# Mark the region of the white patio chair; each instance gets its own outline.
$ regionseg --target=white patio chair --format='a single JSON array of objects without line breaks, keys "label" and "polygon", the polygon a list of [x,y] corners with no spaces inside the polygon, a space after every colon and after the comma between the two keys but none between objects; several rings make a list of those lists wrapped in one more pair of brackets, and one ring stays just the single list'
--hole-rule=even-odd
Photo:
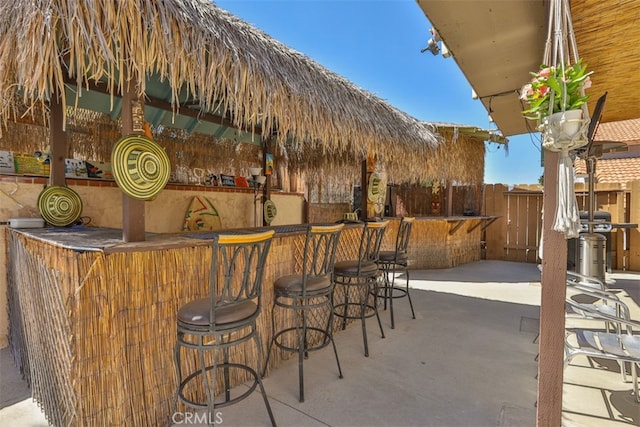
[{"label": "white patio chair", "polygon": [[585,314],[585,319],[593,320],[615,325],[614,331],[585,327],[567,328],[565,340],[565,368],[574,357],[581,355],[589,357],[602,358],[616,361],[620,364],[623,381],[628,382],[626,372],[626,364],[630,365],[634,397],[636,402],[640,403],[638,376],[638,371],[640,363],[640,322],[617,315],[611,315],[588,304],[581,304],[567,297],[566,303],[573,311]]},{"label": "white patio chair", "polygon": [[630,320],[630,311],[628,306],[613,292],[592,287],[592,284],[586,284],[583,282],[574,282],[568,279],[567,284],[566,298],[578,303],[580,307],[588,307],[590,311],[585,311],[572,305],[567,304],[566,309],[566,313],[567,319],[589,319],[591,310],[613,316],[621,317],[627,320]]},{"label": "white patio chair", "polygon": [[606,291],[607,289],[606,284],[597,278],[595,277],[583,275],[572,271],[567,271],[566,275],[567,285],[576,284]]}]

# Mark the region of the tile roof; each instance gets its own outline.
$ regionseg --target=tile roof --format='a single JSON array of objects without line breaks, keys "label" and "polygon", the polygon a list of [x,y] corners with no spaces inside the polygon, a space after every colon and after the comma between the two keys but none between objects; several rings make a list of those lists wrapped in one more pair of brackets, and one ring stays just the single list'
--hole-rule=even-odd
[{"label": "tile roof", "polygon": [[[605,153],[596,162],[595,174],[598,183],[624,183],[636,180],[640,180],[640,118],[627,120],[603,123],[599,123],[594,138],[594,144],[601,143],[622,142],[627,145],[628,151]],[[575,172],[579,175],[586,175],[586,166],[584,160],[578,158],[575,162]]]},{"label": "tile roof", "polygon": [[623,142],[628,144],[626,145],[635,145],[640,144],[640,118],[604,123],[600,123],[597,128],[594,141],[600,141]]},{"label": "tile roof", "polygon": [[[600,159],[596,161],[595,173],[598,183],[624,183],[636,180],[640,180],[640,151],[634,151],[636,152],[616,153],[606,154]],[[586,174],[586,168],[584,160],[577,159],[575,163],[575,168],[576,174]]]}]

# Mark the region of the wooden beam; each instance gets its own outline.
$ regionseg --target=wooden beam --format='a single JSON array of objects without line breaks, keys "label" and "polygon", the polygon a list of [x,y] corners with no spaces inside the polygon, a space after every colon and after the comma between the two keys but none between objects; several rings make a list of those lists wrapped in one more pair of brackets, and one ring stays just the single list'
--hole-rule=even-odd
[{"label": "wooden beam", "polygon": [[[247,126],[240,128],[230,120],[220,115],[204,112],[198,109],[190,108],[186,106],[177,110],[168,102],[145,94],[145,104],[168,112],[190,117],[220,125],[226,127],[242,130],[250,133],[261,134],[261,127],[256,125],[252,127]],[[88,81],[87,86],[88,90],[98,92],[106,95],[110,95],[108,88],[104,85],[97,84],[93,81]],[[76,82],[67,77],[65,83],[76,86]],[[195,105],[191,101],[188,105]],[[117,98],[118,94],[112,95]]]},{"label": "wooden beam", "polygon": [[[126,242],[136,242],[145,240],[145,201],[134,199],[123,193],[123,240]],[[135,85],[133,81],[127,81],[123,87],[122,120],[122,137],[134,133],[143,133],[141,128],[136,129],[134,126],[134,117],[136,105],[142,106],[141,101],[137,99]]]},{"label": "wooden beam", "polygon": [[542,240],[542,291],[540,313],[539,355],[538,372],[537,413],[537,426],[541,427],[562,425],[562,407],[563,373],[565,326],[566,271],[567,257],[567,242],[562,233],[557,232],[552,229],[555,217],[555,212],[558,201],[558,168],[559,154],[545,150],[544,155],[543,231]]},{"label": "wooden beam", "polygon": [[51,96],[50,105],[49,141],[50,149],[50,176],[49,181],[50,185],[59,186],[66,186],[65,167],[65,161],[67,154],[66,132],[63,130],[64,116],[64,106],[61,101],[56,92],[54,91]]}]

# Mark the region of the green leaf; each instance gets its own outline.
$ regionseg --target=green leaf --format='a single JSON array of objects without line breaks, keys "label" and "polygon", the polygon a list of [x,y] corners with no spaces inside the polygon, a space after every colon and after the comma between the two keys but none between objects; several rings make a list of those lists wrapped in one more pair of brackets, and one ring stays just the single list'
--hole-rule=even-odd
[{"label": "green leaf", "polygon": [[557,93],[561,93],[562,89],[559,82],[556,78],[555,76],[551,76],[547,79],[547,83],[550,88]]}]

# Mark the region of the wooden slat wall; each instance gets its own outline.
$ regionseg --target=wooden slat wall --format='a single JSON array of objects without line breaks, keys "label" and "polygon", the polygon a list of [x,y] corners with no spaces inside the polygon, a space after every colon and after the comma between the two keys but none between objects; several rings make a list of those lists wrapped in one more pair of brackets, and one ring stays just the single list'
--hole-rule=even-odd
[{"label": "wooden slat wall", "polygon": [[[538,262],[542,214],[542,193],[540,187],[535,185],[517,186],[511,189],[504,185],[485,185],[483,197],[483,215],[493,215],[501,217],[485,230],[483,238],[486,246],[485,255],[486,259],[495,259],[522,262]],[[598,184],[596,188],[596,209],[611,213],[611,223],[640,223],[636,212],[640,210],[633,202],[640,199],[640,193],[637,182],[624,184]],[[611,247],[612,269],[633,269],[632,265],[640,265],[640,255],[634,247],[633,241],[639,233],[638,229],[623,230],[614,228],[611,233]],[[588,210],[587,185],[577,183],[575,187],[579,210]],[[549,213],[554,216],[555,210]],[[626,240],[627,249],[623,246]]]}]

